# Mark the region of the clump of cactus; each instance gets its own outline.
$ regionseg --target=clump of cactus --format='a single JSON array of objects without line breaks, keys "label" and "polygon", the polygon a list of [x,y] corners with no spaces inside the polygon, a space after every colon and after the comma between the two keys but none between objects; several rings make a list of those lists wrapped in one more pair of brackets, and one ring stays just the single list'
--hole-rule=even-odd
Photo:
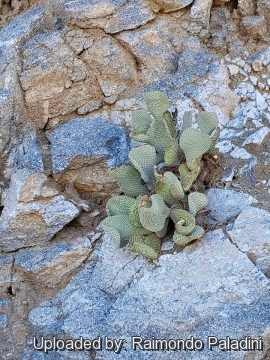
[{"label": "clump of cactus", "polygon": [[192,191],[192,186],[200,174],[202,158],[206,155],[214,156],[219,152],[215,146],[219,134],[218,121],[215,113],[201,111],[197,116],[197,127],[192,127],[192,121],[191,112],[185,112],[181,132],[177,128],[177,124],[170,114],[168,97],[163,93],[156,90],[145,94],[147,109],[135,111],[132,116],[132,124],[133,130],[129,137],[143,144],[130,150],[128,164],[112,170],[111,176],[118,184],[123,195],[112,197],[108,202],[106,208],[108,216],[102,223],[104,229],[115,241],[119,247],[124,247],[150,259],[157,259],[161,250],[162,239],[166,236],[170,223],[174,226],[173,241],[177,246],[183,247],[204,236],[204,229],[196,224],[196,215],[207,205],[207,198],[203,193]]}]

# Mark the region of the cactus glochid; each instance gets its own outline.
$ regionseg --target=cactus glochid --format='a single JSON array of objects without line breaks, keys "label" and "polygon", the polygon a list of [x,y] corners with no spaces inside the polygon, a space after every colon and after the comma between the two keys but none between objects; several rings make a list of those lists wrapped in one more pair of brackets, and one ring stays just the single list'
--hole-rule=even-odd
[{"label": "cactus glochid", "polygon": [[201,170],[204,158],[217,156],[218,150],[215,146],[219,135],[218,119],[215,113],[201,111],[197,116],[197,127],[192,127],[192,116],[190,111],[184,113],[182,128],[179,132],[176,121],[170,115],[168,98],[163,92],[153,91],[145,94],[147,109],[135,111],[132,115],[132,131],[129,136],[138,142],[142,142],[142,145],[134,148],[129,152],[129,163],[111,171],[111,176],[118,184],[120,189],[124,194],[112,197],[107,203],[106,208],[108,217],[103,220],[102,224],[104,229],[115,241],[119,247],[123,247],[152,260],[157,259],[161,250],[162,239],[173,229],[173,242],[178,246],[184,246],[204,236],[204,229],[196,224],[196,215],[207,205],[207,197],[202,193],[193,190]]}]

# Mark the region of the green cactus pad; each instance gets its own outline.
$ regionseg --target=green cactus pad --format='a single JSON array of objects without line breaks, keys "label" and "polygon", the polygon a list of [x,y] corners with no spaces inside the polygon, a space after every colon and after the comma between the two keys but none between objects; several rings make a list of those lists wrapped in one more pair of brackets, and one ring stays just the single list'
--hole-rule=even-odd
[{"label": "green cactus pad", "polygon": [[144,145],[132,149],[129,154],[129,158],[132,163],[136,169],[140,172],[142,178],[145,182],[150,190],[153,190],[154,186],[155,179],[154,174],[154,167],[156,164],[156,154],[155,149],[153,146],[149,145]]},{"label": "green cactus pad", "polygon": [[161,245],[161,240],[154,234],[149,234],[151,235],[143,236],[131,236],[129,239],[128,247],[133,251],[147,258],[152,260],[157,259],[160,251]]},{"label": "green cactus pad", "polygon": [[183,188],[180,181],[178,179],[176,175],[169,171],[166,171],[164,174],[164,180],[166,184],[170,187],[170,190],[173,196],[178,200],[179,200],[183,199],[185,195],[184,192]]},{"label": "green cactus pad", "polygon": [[164,177],[160,177],[156,182],[155,186],[155,190],[156,194],[160,195],[166,204],[170,205],[177,204],[178,202],[177,200],[172,194],[170,187],[165,181]]},{"label": "green cactus pad", "polygon": [[171,144],[165,149],[164,160],[166,165],[169,166],[174,166],[178,161],[180,153],[180,148],[177,140],[173,140]]},{"label": "green cactus pad", "polygon": [[172,144],[174,140],[171,135],[167,125],[164,119],[160,118],[161,119],[154,119],[154,120],[151,125],[147,132],[148,139],[148,143],[154,147],[157,153],[161,156],[161,160],[163,161],[164,156],[166,148],[167,148]]},{"label": "green cactus pad", "polygon": [[197,121],[199,128],[201,131],[201,132],[206,134],[211,135],[212,133],[216,128],[218,124],[218,121],[216,113],[210,112],[201,111],[197,116]]},{"label": "green cactus pad", "polygon": [[108,216],[121,215],[127,215],[129,212],[129,210],[132,205],[137,203],[136,199],[126,196],[123,195],[119,196],[115,196],[109,199],[106,205],[106,209]]},{"label": "green cactus pad", "polygon": [[181,135],[179,143],[181,148],[184,152],[187,161],[191,161],[197,158],[200,158],[203,154],[207,152],[211,145],[211,139],[208,134],[201,133],[200,129],[189,128],[184,130],[184,131]]},{"label": "green cactus pad", "polygon": [[190,128],[192,124],[192,115],[191,111],[186,111],[183,116],[182,132],[188,128]]},{"label": "green cactus pad", "polygon": [[131,118],[132,126],[133,130],[135,130],[142,134],[146,134],[147,131],[151,124],[153,120],[153,119],[149,113],[145,110],[138,110],[134,112],[133,111]]},{"label": "green cactus pad", "polygon": [[172,138],[176,138],[177,134],[176,121],[172,119],[172,118],[169,111],[165,111],[164,115],[164,119],[167,125],[170,132]]},{"label": "green cactus pad", "polygon": [[104,219],[101,224],[102,224],[104,231],[108,233],[111,237],[112,236],[115,241],[119,247],[120,247],[124,246],[125,240],[129,237],[133,235],[144,235],[149,234],[149,231],[142,227],[134,226],[131,222],[128,215],[116,215],[114,216],[110,216]]},{"label": "green cactus pad", "polygon": [[103,229],[114,241],[119,248],[122,248],[127,245],[128,241],[128,239],[126,238],[121,237],[121,236],[118,230],[114,228],[109,226],[103,225]]},{"label": "green cactus pad", "polygon": [[140,202],[139,207],[139,213],[140,221],[143,227],[148,230],[152,232],[157,232],[161,231],[164,227],[166,219],[169,216],[170,212],[169,208],[165,204],[161,196],[157,194],[152,194],[149,199],[147,196],[143,196]]},{"label": "green cactus pad", "polygon": [[165,93],[158,91],[153,91],[145,94],[145,100],[147,107],[149,111],[156,119],[162,117],[162,119],[164,114],[170,107],[168,99]]},{"label": "green cactus pad", "polygon": [[219,153],[219,149],[215,147],[215,146],[220,134],[220,129],[221,128],[217,127],[215,132],[213,136],[211,138],[211,145],[208,151],[207,150],[207,154],[211,155],[213,156],[218,154]]},{"label": "green cactus pad", "polygon": [[138,197],[139,195],[143,195],[148,193],[148,191],[147,187],[142,181],[140,174],[134,167],[130,165],[125,165],[127,166],[122,166],[118,168],[112,169],[110,173],[111,177],[116,181],[119,186],[121,190],[121,191],[125,193],[125,195],[132,197]]},{"label": "green cactus pad", "polygon": [[138,132],[134,130],[134,131],[130,133],[130,137],[134,140],[138,142],[147,143],[149,142],[149,138],[148,135],[143,134],[139,133]]},{"label": "green cactus pad", "polygon": [[175,224],[175,229],[177,233],[184,235],[188,235],[191,233],[195,226],[195,218],[193,215],[186,211],[181,209],[175,208],[171,210],[171,217],[173,221]]},{"label": "green cactus pad", "polygon": [[197,192],[193,192],[188,195],[188,204],[190,213],[194,216],[206,206],[208,201],[207,197],[202,193]]},{"label": "green cactus pad", "polygon": [[196,225],[191,233],[188,237],[189,237],[191,241],[199,239],[199,238],[203,237],[205,232],[203,228],[197,225]]},{"label": "green cactus pad", "polygon": [[131,222],[134,226],[142,226],[140,221],[139,214],[139,208],[138,210],[139,201],[137,198],[134,203],[130,206],[129,211],[129,218]]},{"label": "green cactus pad", "polygon": [[156,231],[156,236],[158,236],[160,238],[166,237],[164,236],[166,235],[169,222],[170,218],[169,217],[165,220],[165,224],[163,228],[163,229],[157,232]]},{"label": "green cactus pad", "polygon": [[179,233],[175,231],[173,237],[173,242],[178,246],[182,246],[180,247],[188,245],[192,240],[189,237]]},{"label": "green cactus pad", "polygon": [[197,178],[199,174],[200,170],[200,158],[198,158],[185,164],[181,164],[179,168],[180,180],[181,183],[183,187],[184,191],[188,191],[191,187],[193,183]]}]

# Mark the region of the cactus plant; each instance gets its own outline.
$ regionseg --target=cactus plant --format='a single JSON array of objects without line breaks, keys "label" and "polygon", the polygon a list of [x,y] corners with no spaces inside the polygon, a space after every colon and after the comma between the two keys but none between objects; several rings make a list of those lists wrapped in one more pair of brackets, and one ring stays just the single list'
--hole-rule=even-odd
[{"label": "cactus plant", "polygon": [[198,127],[192,128],[192,116],[190,111],[184,113],[182,130],[177,129],[176,121],[171,117],[169,109],[169,101],[164,93],[156,91],[145,94],[147,110],[137,110],[132,115],[132,130],[130,137],[144,144],[131,150],[129,154],[129,163],[111,171],[111,176],[117,182],[124,195],[114,196],[108,201],[106,208],[108,217],[102,221],[104,230],[113,238],[119,247],[124,247],[151,260],[157,259],[160,252],[162,239],[167,235],[172,224],[174,228],[173,241],[177,246],[184,246],[204,236],[204,229],[196,224],[196,215],[207,205],[207,197],[202,193],[191,191],[200,173],[204,158],[216,155],[218,151],[215,146],[219,133],[217,116],[213,113],[203,111],[199,112],[196,119]]}]

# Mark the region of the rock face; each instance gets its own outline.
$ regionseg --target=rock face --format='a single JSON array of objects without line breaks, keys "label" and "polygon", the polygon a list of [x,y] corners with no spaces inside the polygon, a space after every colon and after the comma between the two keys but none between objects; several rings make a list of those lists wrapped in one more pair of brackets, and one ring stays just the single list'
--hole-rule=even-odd
[{"label": "rock face", "polygon": [[74,218],[78,215],[79,211],[71,202],[65,200],[62,195],[57,195],[56,190],[45,185],[46,177],[44,174],[33,174],[27,170],[20,170],[12,176],[9,190],[6,192],[3,204],[4,208],[0,220],[1,247],[2,251],[12,251],[20,248],[44,244],[50,240],[55,234]]},{"label": "rock face", "polygon": [[[269,34],[270,12],[269,1],[187,0],[48,0],[0,1],[0,310],[0,327],[1,357],[8,360],[74,359],[184,359],[205,360],[218,359],[257,360],[268,359],[270,346],[269,290],[270,156],[269,146],[270,120],[270,39]],[[191,110],[193,119],[200,110],[213,111],[217,114],[221,133],[217,146],[221,150],[216,160],[220,170],[220,177],[207,192],[208,206],[198,217],[207,234],[180,252],[169,239],[164,242],[159,260],[151,263],[141,256],[118,249],[110,238],[102,233],[99,223],[104,218],[107,198],[120,191],[109,175],[110,169],[127,162],[129,148],[139,145],[129,140],[133,111],[145,108],[144,94],[152,89],[167,93],[179,130],[183,124],[183,112]],[[33,336],[63,339],[84,337],[91,340],[99,336],[103,343],[103,351],[37,351],[34,347]],[[165,351],[131,350],[132,335],[148,339],[200,339],[204,348],[200,350]],[[208,349],[207,337],[212,335],[220,339],[242,339],[246,336],[264,339],[264,351],[223,351],[217,348]],[[112,339],[125,339],[124,348],[118,353],[104,349],[106,336]]]},{"label": "rock face", "polygon": [[134,29],[145,24],[153,19],[154,16],[150,9],[144,1],[136,1],[132,0],[128,2],[124,1],[101,1],[85,0],[83,1],[68,1],[63,6],[63,10],[66,18],[69,23],[84,28],[90,28],[94,27],[102,29],[107,33],[112,34],[120,32],[120,31]]},{"label": "rock face", "polygon": [[79,119],[72,120],[53,131],[49,136],[51,144],[52,168],[55,175],[60,174],[55,178],[59,181],[70,181],[75,184],[76,188],[86,188],[94,192],[96,188],[97,191],[108,190],[110,185],[113,186],[113,182],[110,178],[108,172],[109,167],[119,166],[126,161],[128,153],[128,148],[124,131],[116,125],[100,118],[89,118]]}]

